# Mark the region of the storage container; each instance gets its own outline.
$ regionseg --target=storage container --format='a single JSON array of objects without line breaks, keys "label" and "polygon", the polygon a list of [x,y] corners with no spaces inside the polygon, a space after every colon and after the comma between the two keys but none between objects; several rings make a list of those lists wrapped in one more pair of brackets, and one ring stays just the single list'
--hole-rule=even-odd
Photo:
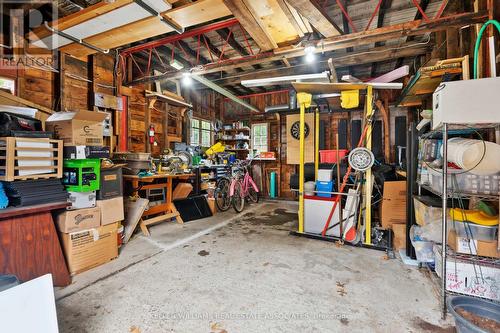
[{"label": "storage container", "polygon": [[486,331],[477,326],[472,322],[461,315],[457,312],[458,309],[462,309],[474,315],[496,321],[500,318],[500,306],[496,303],[467,296],[454,296],[447,299],[447,307],[449,311],[455,319],[456,328],[458,333],[481,333]]},{"label": "storage container", "polygon": [[332,181],[326,182],[321,181],[317,181],[316,184],[316,195],[322,197],[331,197],[331,194],[329,193],[320,193],[323,192],[332,192],[333,190],[333,183]]},{"label": "storage container", "polygon": [[[320,162],[323,163],[337,163],[337,154],[337,150],[321,150],[319,151],[320,155]],[[338,154],[340,159],[342,159],[347,155],[348,151],[349,150],[343,149],[339,150],[338,149]]]},{"label": "storage container", "polygon": [[423,226],[427,224],[434,223],[441,223],[442,217],[442,203],[440,198],[429,197],[425,196],[414,196],[414,204],[415,220],[418,225]]},{"label": "storage container", "polygon": [[[457,193],[472,194],[496,195],[500,194],[500,174],[488,175],[475,175],[462,170],[448,169],[448,190],[452,190]],[[428,185],[435,191],[442,193],[442,170],[427,168],[428,174],[429,174]]]},{"label": "storage container", "polygon": [[330,169],[319,169],[318,172],[317,179],[315,180],[320,181],[327,182],[332,181],[332,170]]},{"label": "storage container", "polygon": [[449,220],[448,227],[456,231],[458,237],[464,237],[475,240],[488,241],[493,241],[497,240],[498,236],[498,226],[485,226],[469,222],[465,222]]},{"label": "storage container", "polygon": [[316,184],[312,181],[309,181],[304,183],[304,194],[310,196],[314,196],[314,192]]}]

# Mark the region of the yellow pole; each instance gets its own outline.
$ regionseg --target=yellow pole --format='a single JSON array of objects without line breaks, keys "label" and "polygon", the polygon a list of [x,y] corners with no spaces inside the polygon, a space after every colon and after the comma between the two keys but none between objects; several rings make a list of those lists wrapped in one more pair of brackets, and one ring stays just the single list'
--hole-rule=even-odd
[{"label": "yellow pole", "polygon": [[[371,210],[372,188],[372,175],[371,168],[366,171],[365,192],[365,244],[370,245],[372,244],[371,239]],[[373,113],[373,106],[372,102],[373,95],[372,86],[367,86],[367,93],[365,101],[366,106],[366,110],[365,119],[367,119],[367,127],[368,125],[366,136],[366,148],[370,150],[372,149],[372,126],[371,117]]]},{"label": "yellow pole", "polygon": [[305,139],[304,135],[305,125],[305,109],[310,106],[312,98],[312,94],[302,93],[297,93],[297,100],[300,106],[300,122],[299,130],[300,134],[299,139],[300,161],[299,168],[299,210],[298,214],[299,226],[299,233],[304,233],[304,174],[305,152]]},{"label": "yellow pole", "polygon": [[319,137],[320,117],[319,108],[316,108],[315,117],[315,129],[314,127],[315,135],[315,179],[316,181],[318,177],[319,161]]}]

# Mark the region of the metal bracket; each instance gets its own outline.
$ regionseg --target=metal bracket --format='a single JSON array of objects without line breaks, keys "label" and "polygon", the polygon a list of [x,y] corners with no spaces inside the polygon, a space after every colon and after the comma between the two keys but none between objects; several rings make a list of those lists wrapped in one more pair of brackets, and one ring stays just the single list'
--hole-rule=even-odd
[{"label": "metal bracket", "polygon": [[91,49],[104,54],[108,54],[109,53],[109,49],[102,49],[96,46],[90,44],[84,41],[83,40],[70,35],[62,31],[60,31],[50,26],[49,25],[47,21],[45,21],[44,24],[46,28],[47,29],[53,33],[63,37],[72,41],[73,42],[77,43]]},{"label": "metal bracket", "polygon": [[141,0],[133,0],[135,3],[148,12],[153,16],[158,16],[161,21],[167,25],[172,28],[179,34],[180,34],[184,33],[185,29],[173,20],[165,16],[158,12],[153,8],[148,5],[148,4]]}]

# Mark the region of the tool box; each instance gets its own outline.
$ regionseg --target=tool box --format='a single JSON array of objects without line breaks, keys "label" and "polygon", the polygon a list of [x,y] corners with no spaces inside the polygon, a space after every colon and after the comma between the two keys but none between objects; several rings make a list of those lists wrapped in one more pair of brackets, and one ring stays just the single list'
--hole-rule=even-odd
[{"label": "tool box", "polygon": [[66,187],[67,191],[76,192],[86,192],[99,190],[100,186],[100,159],[87,159],[77,160],[65,159],[63,163],[63,183]]}]

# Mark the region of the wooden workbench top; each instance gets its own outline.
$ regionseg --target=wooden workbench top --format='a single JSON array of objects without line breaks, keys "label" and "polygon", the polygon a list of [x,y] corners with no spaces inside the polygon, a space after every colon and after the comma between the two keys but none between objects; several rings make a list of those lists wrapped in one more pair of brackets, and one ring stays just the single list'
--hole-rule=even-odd
[{"label": "wooden workbench top", "polygon": [[10,218],[16,216],[32,214],[60,209],[66,208],[68,205],[68,203],[64,201],[65,202],[56,202],[44,204],[27,206],[13,207],[9,207],[5,209],[0,209],[0,219]]}]

